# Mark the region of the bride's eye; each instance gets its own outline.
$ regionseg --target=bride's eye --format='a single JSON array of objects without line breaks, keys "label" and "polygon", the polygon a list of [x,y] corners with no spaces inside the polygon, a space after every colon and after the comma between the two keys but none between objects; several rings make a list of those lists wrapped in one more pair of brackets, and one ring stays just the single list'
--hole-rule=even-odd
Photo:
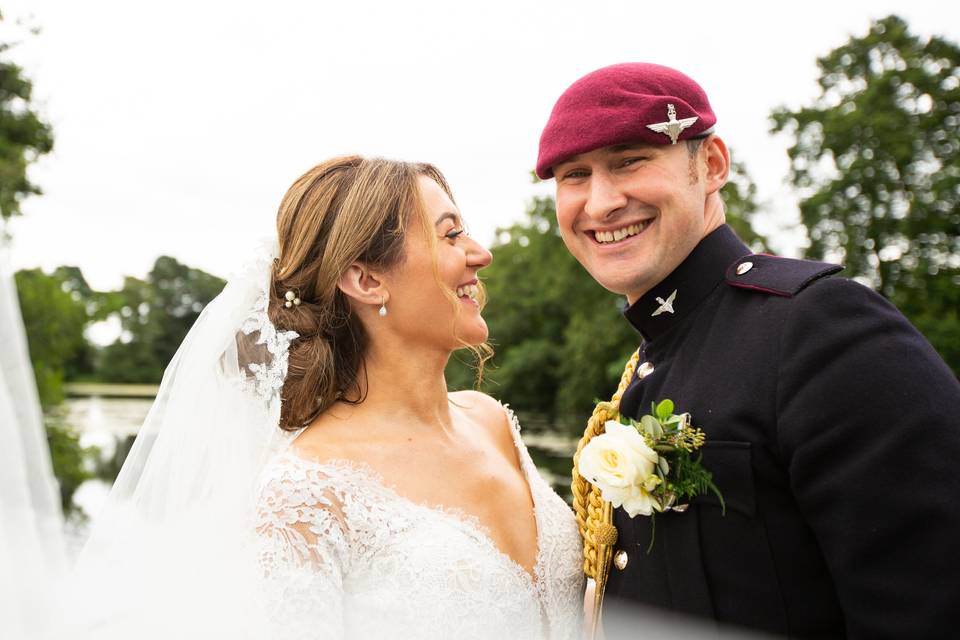
[{"label": "bride's eye", "polygon": [[464,228],[452,230],[445,235],[446,238],[454,241],[461,235],[466,233],[466,231]]}]

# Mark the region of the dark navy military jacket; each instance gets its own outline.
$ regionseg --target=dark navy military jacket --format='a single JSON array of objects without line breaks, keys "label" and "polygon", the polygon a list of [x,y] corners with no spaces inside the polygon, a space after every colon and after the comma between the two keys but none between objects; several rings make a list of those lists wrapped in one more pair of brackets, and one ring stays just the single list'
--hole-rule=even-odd
[{"label": "dark navy military jacket", "polygon": [[[696,499],[687,512],[658,514],[652,550],[650,518],[615,512],[621,568],[611,567],[605,611],[622,599],[793,637],[842,638],[960,638],[960,383],[930,345],[891,304],[862,284],[832,276],[840,266],[752,254],[726,225],[706,237],[671,275],[626,310],[624,315],[643,336],[640,365],[621,402],[621,412],[635,418],[650,411],[651,402],[668,398],[708,435],[702,459],[726,501],[726,515],[712,495]],[[629,637],[643,637],[642,626]]]}]

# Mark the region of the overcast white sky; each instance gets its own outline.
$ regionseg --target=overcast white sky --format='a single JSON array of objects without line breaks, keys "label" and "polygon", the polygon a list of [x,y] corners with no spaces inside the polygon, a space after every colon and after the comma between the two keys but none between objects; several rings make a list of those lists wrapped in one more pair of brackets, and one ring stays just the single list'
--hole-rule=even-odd
[{"label": "overcast white sky", "polygon": [[[291,182],[312,165],[332,155],[352,152],[434,162],[446,173],[474,234],[489,244],[496,228],[521,218],[527,199],[553,185],[530,185],[539,134],[555,99],[573,80],[600,66],[623,61],[650,61],[680,68],[704,85],[718,116],[718,130],[751,173],[770,212],[763,231],[786,228],[797,219],[796,205],[785,185],[787,139],[770,137],[768,114],[777,105],[799,106],[816,95],[816,57],[866,31],[871,19],[897,12],[918,34],[941,34],[960,41],[960,2],[871,0],[748,3],[687,1],[416,2],[228,2],[168,0],[164,2],[19,0],[4,2],[0,39],[21,41],[10,53],[33,80],[40,110],[54,126],[57,148],[32,169],[32,177],[46,192],[23,203],[24,217],[12,223],[14,267],[79,265],[94,288],[118,288],[124,275],[143,276],[162,253],[225,277],[258,238],[271,234],[278,201]],[[802,239],[794,232],[777,231],[773,245],[786,254],[795,253]],[[10,23],[18,18],[43,30],[33,37]]]}]

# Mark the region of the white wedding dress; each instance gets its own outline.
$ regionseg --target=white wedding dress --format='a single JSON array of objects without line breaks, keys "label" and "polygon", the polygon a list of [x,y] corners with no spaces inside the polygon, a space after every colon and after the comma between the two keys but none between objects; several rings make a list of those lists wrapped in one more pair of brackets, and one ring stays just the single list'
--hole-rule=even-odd
[{"label": "white wedding dress", "polygon": [[275,457],[263,470],[257,520],[259,559],[268,583],[268,604],[278,638],[318,638],[455,638],[566,639],[580,636],[583,586],[580,540],[572,511],[540,476],[520,438],[518,422],[508,409],[518,457],[532,494],[537,528],[538,552],[533,576],[497,548],[479,520],[455,510],[418,504],[401,496],[368,467],[342,460],[318,462],[301,458],[293,445]]},{"label": "white wedding dress", "polygon": [[316,463],[297,456],[295,434],[279,429],[280,405],[290,343],[298,334],[277,330],[267,314],[274,247],[259,253],[231,279],[222,293],[206,307],[165,372],[159,393],[68,581],[61,614],[70,632],[53,636],[82,640],[271,640],[384,638],[571,638],[579,636],[583,582],[580,541],[572,512],[540,477],[521,442],[515,419],[511,418],[519,460],[534,499],[539,548],[533,578],[497,549],[478,521],[451,511],[418,505],[402,498],[367,468],[345,462]]}]

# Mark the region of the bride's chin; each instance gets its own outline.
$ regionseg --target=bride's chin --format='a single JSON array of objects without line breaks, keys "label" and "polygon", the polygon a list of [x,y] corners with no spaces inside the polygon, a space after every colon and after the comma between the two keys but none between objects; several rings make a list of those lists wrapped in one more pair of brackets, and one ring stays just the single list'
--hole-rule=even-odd
[{"label": "bride's chin", "polygon": [[467,327],[460,327],[458,333],[459,342],[456,348],[458,349],[467,346],[475,347],[480,345],[487,341],[489,334],[488,328],[485,322],[480,318],[478,322],[473,322]]}]

